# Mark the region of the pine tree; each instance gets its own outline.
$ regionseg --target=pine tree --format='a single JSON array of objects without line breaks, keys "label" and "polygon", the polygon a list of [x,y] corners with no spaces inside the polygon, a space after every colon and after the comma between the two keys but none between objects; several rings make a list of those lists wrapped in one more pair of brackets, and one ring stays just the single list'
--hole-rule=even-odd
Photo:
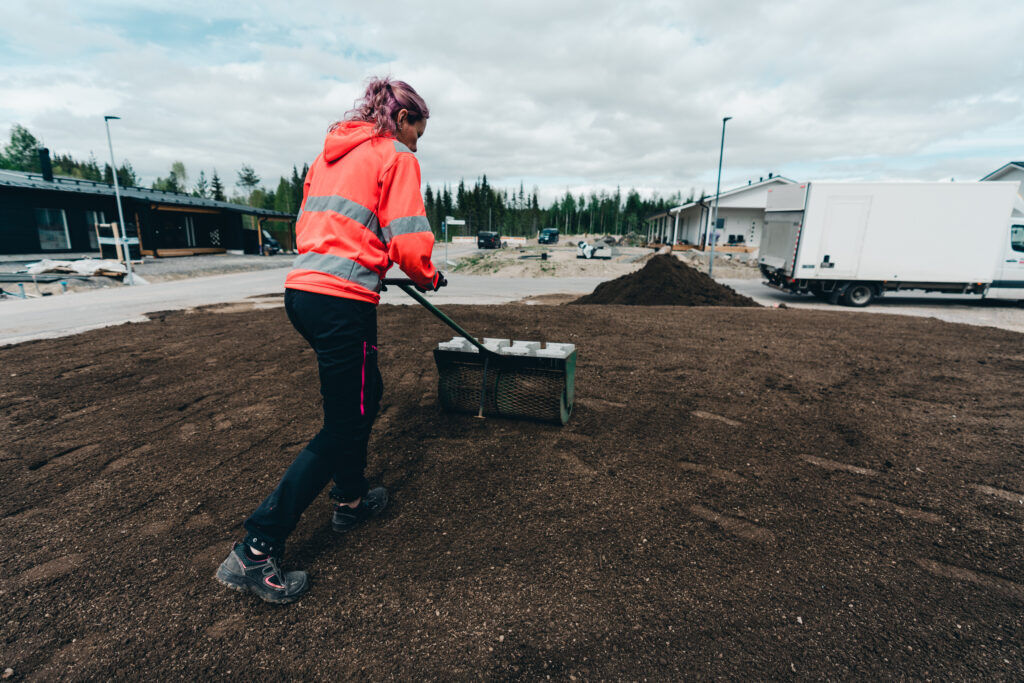
[{"label": "pine tree", "polygon": [[236,186],[242,188],[243,192],[243,201],[251,206],[260,206],[264,200],[265,192],[260,192],[257,196],[257,190],[261,180],[252,167],[247,164],[243,164],[237,175]]},{"label": "pine tree", "polygon": [[298,207],[295,202],[292,190],[293,186],[291,182],[285,178],[281,176],[277,189],[274,193],[274,204],[272,208],[277,211],[290,214],[296,214]]},{"label": "pine tree", "polygon": [[441,224],[437,214],[437,206],[433,191],[429,184],[427,184],[424,191],[424,202],[425,210],[428,222],[431,226],[433,231],[437,234]]},{"label": "pine tree", "polygon": [[453,201],[451,191],[447,184],[443,186],[442,202],[441,203],[442,217],[445,218],[450,215],[453,215],[454,211]]},{"label": "pine tree", "polygon": [[201,170],[194,188],[193,194],[198,197],[205,198],[209,197],[209,190],[210,192],[209,183],[205,176],[205,172]]},{"label": "pine tree", "polygon": [[224,193],[224,187],[222,182],[217,173],[216,169],[214,169],[211,181],[211,198],[217,201],[226,201],[226,197]]},{"label": "pine tree", "polygon": [[252,204],[256,207],[271,210],[273,210],[276,202],[276,193],[272,190],[268,191],[261,188],[259,191],[263,194],[261,202]]},{"label": "pine tree", "polygon": [[118,170],[118,182],[123,187],[137,187],[139,183],[139,180],[130,162],[126,160]]},{"label": "pine tree", "polygon": [[293,166],[291,181],[291,192],[292,204],[295,208],[296,213],[301,207],[303,198],[304,184],[304,179],[308,172],[308,164],[303,167],[302,175],[298,173],[295,166]]},{"label": "pine tree", "polygon": [[100,181],[102,180],[102,174],[100,170],[99,165],[94,153],[90,152],[89,160],[83,164],[81,164],[82,177],[87,180]]},{"label": "pine tree", "polygon": [[243,164],[241,168],[238,172],[238,178],[236,185],[252,193],[259,184],[261,180],[252,167],[247,164]]}]

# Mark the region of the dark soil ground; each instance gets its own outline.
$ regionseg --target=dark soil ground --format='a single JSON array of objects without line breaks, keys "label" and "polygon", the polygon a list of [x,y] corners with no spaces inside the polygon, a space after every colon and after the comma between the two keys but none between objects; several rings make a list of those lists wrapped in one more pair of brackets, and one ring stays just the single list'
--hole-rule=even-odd
[{"label": "dark soil ground", "polygon": [[1024,675],[1024,467],[1024,337],[1010,332],[894,316],[752,308],[509,305],[501,307],[450,306],[451,315],[478,334],[575,343],[579,349],[576,412],[566,427],[440,414],[430,348],[452,334],[419,307],[380,308],[382,370],[389,390],[372,444],[369,474],[392,490],[394,503],[381,519],[342,538],[330,531],[327,497],[315,501],[290,543],[285,564],[310,570],[314,588],[292,607],[275,607],[225,589],[212,579],[249,513],[319,426],[314,359],[280,308],[248,311],[241,307],[157,316],[155,321],[0,349],[0,480],[0,558],[0,668],[13,668],[13,679],[445,680],[873,679],[1018,680]]},{"label": "dark soil ground", "polygon": [[738,294],[732,289],[716,282],[710,277],[685,264],[670,254],[659,254],[650,258],[644,267],[638,271],[599,284],[592,293],[575,300],[572,304],[593,304],[697,306],[716,306],[757,307],[757,303],[748,297]]}]

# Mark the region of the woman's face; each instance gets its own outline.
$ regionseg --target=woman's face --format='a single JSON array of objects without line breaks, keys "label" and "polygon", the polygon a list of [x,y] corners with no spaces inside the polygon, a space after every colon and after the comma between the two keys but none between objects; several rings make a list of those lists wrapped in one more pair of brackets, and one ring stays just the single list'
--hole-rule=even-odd
[{"label": "woman's face", "polygon": [[426,126],[426,119],[422,119],[415,123],[410,123],[408,119],[408,109],[400,110],[396,119],[397,126],[396,139],[410,149],[411,151],[416,152],[418,139],[424,134]]}]

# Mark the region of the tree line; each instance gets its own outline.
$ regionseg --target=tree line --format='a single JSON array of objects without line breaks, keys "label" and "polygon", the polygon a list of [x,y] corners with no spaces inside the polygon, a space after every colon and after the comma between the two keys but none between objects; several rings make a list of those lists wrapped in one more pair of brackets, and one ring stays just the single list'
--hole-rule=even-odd
[{"label": "tree line", "polygon": [[[428,219],[436,235],[442,236],[442,225],[448,215],[463,220],[466,226],[453,226],[451,234],[473,234],[482,230],[493,230],[509,236],[533,236],[544,228],[556,228],[565,233],[627,234],[644,232],[646,217],[694,200],[693,189],[686,198],[679,191],[667,197],[644,198],[634,188],[623,194],[621,190],[573,194],[568,191],[545,208],[540,205],[537,186],[527,193],[522,183],[515,189],[492,187],[484,174],[469,188],[462,179],[454,189],[446,184],[436,190],[427,184],[424,191],[424,200]],[[280,177],[275,189],[264,187],[261,178],[250,165],[244,163],[238,172],[230,195],[215,167],[209,177],[203,169],[193,178],[182,161],[174,161],[166,176],[156,178],[149,188],[296,214],[302,202],[303,181],[309,165],[293,166],[290,177]],[[9,141],[0,153],[0,168],[41,173],[38,150],[43,143],[22,125],[14,124]],[[99,164],[91,153],[87,161],[74,160],[70,155],[52,155],[53,174],[113,184],[113,171],[109,163]],[[139,187],[139,178],[127,159],[117,170],[118,183],[126,187]]]},{"label": "tree line", "polygon": [[620,187],[613,194],[603,190],[575,196],[569,191],[546,207],[540,207],[537,186],[527,193],[521,183],[518,190],[498,189],[491,186],[485,174],[468,189],[462,179],[454,191],[446,184],[436,191],[427,184],[424,194],[427,216],[436,233],[440,234],[442,222],[448,215],[466,221],[466,226],[452,226],[452,234],[473,234],[482,230],[492,230],[508,236],[531,236],[546,228],[556,228],[565,234],[595,233],[600,234],[616,234],[641,233],[645,231],[645,218],[694,199],[692,189],[685,200],[679,191],[667,197],[644,198],[634,189],[628,190],[624,198]]}]

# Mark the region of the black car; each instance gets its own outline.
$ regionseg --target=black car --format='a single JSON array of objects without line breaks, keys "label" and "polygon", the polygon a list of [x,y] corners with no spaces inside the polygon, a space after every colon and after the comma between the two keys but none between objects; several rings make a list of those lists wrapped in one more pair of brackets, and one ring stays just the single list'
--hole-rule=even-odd
[{"label": "black car", "polygon": [[539,236],[538,241],[539,244],[557,244],[559,239],[559,229],[549,228],[542,230]]},{"label": "black car", "polygon": [[262,245],[263,253],[267,255],[273,255],[283,253],[282,246],[279,241],[274,238],[267,230],[263,229],[262,232]]},{"label": "black car", "polygon": [[477,244],[479,249],[496,249],[501,247],[500,233],[489,231],[480,231],[477,236],[478,238]]}]

